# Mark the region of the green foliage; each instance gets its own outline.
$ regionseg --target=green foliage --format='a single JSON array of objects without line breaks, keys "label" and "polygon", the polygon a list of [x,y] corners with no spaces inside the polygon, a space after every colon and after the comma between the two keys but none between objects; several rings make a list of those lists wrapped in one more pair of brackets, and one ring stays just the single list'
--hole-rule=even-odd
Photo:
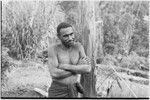
[{"label": "green foliage", "polygon": [[80,22],[78,21],[82,20],[80,18],[80,13],[81,9],[80,8],[79,1],[63,1],[58,3],[61,7],[63,11],[64,13],[65,11],[65,21],[71,24],[75,29],[75,34],[76,40],[81,42],[81,37],[80,28],[80,24],[79,26]]},{"label": "green foliage", "polygon": [[120,66],[126,68],[134,69],[138,69],[142,70],[142,67],[146,68],[144,69],[149,69],[149,68],[148,64],[149,66],[148,62],[149,64],[148,59],[144,58],[146,57],[142,57],[138,56],[135,52],[133,52],[128,56],[127,57],[125,56],[124,55],[120,63]]},{"label": "green foliage", "polygon": [[11,63],[13,59],[9,57],[8,50],[9,52],[9,49],[5,47],[2,46],[2,51],[1,64],[1,78],[3,82],[5,78],[6,81],[7,77],[5,72],[7,71],[5,70],[9,71],[10,67],[14,65],[15,64]]},{"label": "green foliage", "polygon": [[136,20],[135,23],[135,29],[134,34],[132,38],[133,42],[132,46],[132,50],[133,50],[139,54],[139,55],[143,55],[140,53],[144,52],[142,53],[146,52],[145,53],[147,52],[146,56],[145,54],[142,56],[148,57],[149,41],[148,43],[149,39],[148,36],[149,38],[148,32],[149,34],[149,28],[147,27],[149,27],[148,23],[147,23],[144,21],[140,20]]},{"label": "green foliage", "polygon": [[114,56],[107,54],[103,59],[102,64],[107,65],[108,64],[109,66],[109,64],[113,65],[117,65],[115,64],[119,62],[117,60]]},{"label": "green foliage", "polygon": [[[3,6],[3,15],[2,24],[3,28],[2,33],[2,45],[9,48],[8,55],[16,59],[32,59],[36,58],[36,56],[44,61],[48,58],[43,55],[43,52],[47,51],[48,44],[55,43],[57,39],[56,34],[56,28],[59,23],[63,21],[66,21],[74,26],[75,26],[77,41],[81,42],[81,38],[80,20],[81,22],[80,15],[81,11],[80,7],[80,3],[77,1],[71,1],[45,2],[39,1],[29,2],[25,2],[11,1]],[[148,57],[149,52],[148,37],[149,29],[148,31],[149,26],[147,22],[142,18],[149,15],[148,8],[148,2],[130,2],[132,1],[126,2],[120,2],[116,1],[112,2],[104,1],[97,1],[95,4],[96,9],[95,10],[96,17],[96,21],[102,20],[102,24],[98,24],[96,31],[102,26],[102,31],[104,40],[100,40],[100,43],[103,43],[103,50],[105,55],[109,54],[112,55],[116,55],[119,53],[123,55],[129,54],[133,51],[137,53],[137,54],[141,56]],[[100,35],[100,32],[98,31]],[[40,56],[37,55],[40,54]]]},{"label": "green foliage", "polygon": [[[106,49],[114,48],[118,48],[118,51],[114,51],[110,50],[113,52],[116,52],[126,55],[130,54],[131,51],[133,51],[137,52],[140,56],[144,55],[146,58],[148,55],[147,51],[148,49],[148,32],[149,34],[148,28],[149,26],[147,22],[143,20],[144,16],[148,16],[149,15],[148,8],[148,2],[145,1],[139,2],[130,1],[126,2],[112,1],[114,2],[106,1],[100,1],[100,2],[96,4],[99,4],[99,8],[97,8],[96,18],[101,17],[103,21],[103,32],[104,36],[103,48],[106,54],[107,53],[113,55],[117,53],[108,53],[110,52]],[[108,44],[111,44],[111,46],[106,45]],[[139,48],[143,48],[142,50]],[[144,54],[142,53],[143,51],[144,53]]]},{"label": "green foliage", "polygon": [[6,58],[4,57],[2,57],[1,64],[1,76],[2,74],[1,78],[2,80],[6,77],[5,72],[8,68],[9,68],[10,64]]},{"label": "green foliage", "polygon": [[120,67],[132,69],[137,70],[145,70],[143,71],[147,70],[148,72],[149,68],[149,63],[147,58],[143,57],[141,57],[137,54],[135,54],[137,53],[133,51],[129,54],[131,55],[126,56],[122,55],[119,54],[115,56],[107,54],[102,60],[100,64],[107,65],[119,66]]},{"label": "green foliage", "polygon": [[7,47],[11,50],[8,52],[9,56],[10,56],[16,59],[32,59],[36,58],[36,54],[38,51],[47,49],[49,42],[51,43],[56,40],[56,26],[61,22],[64,20],[64,14],[61,10],[59,5],[57,5],[57,2],[50,2],[34,1],[30,2],[20,1],[9,1],[9,2],[3,5],[3,9],[2,33],[2,45],[5,47]]}]

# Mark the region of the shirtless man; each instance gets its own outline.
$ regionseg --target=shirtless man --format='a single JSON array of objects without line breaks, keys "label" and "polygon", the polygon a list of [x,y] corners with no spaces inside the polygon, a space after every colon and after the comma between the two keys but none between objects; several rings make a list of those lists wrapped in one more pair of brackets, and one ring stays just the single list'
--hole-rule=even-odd
[{"label": "shirtless man", "polygon": [[71,25],[64,22],[60,24],[59,24],[57,28],[57,35],[61,42],[60,44],[56,44],[52,46],[49,47],[49,70],[53,81],[51,86],[48,91],[49,92],[49,96],[50,98],[69,97],[77,97],[78,93],[78,88],[77,90],[76,84],[79,80],[78,81],[79,74],[91,72],[91,66],[87,64],[78,64],[80,59],[86,58],[86,57],[83,46],[78,42],[75,42],[74,38],[75,38],[73,29]]}]

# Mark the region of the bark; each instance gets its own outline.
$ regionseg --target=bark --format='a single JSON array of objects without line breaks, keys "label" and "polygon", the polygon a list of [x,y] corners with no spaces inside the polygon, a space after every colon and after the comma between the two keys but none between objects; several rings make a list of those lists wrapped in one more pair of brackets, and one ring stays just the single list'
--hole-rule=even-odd
[{"label": "bark", "polygon": [[95,85],[96,83],[96,77],[94,73],[95,67],[95,65],[96,51],[97,53],[96,49],[97,45],[96,43],[96,39],[95,22],[94,6],[94,2],[90,1],[80,1],[79,8],[81,9],[80,16],[81,20],[80,18],[80,31],[82,39],[82,43],[84,47],[86,55],[91,58],[91,63],[92,69],[90,73],[89,74],[85,74],[81,75],[81,83],[83,86],[86,92],[84,96],[83,94],[83,97],[95,97],[96,95]]},{"label": "bark", "polygon": [[96,31],[98,35],[98,41],[96,42],[98,42],[97,55],[98,58],[103,58],[104,57],[103,46],[103,41],[104,41],[103,37],[103,33],[102,29],[103,21],[101,19],[100,21],[96,21]]}]

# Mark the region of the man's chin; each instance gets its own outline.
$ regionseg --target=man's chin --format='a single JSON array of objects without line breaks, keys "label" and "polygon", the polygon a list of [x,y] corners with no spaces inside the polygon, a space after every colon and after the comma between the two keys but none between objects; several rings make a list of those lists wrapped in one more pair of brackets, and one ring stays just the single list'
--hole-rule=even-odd
[{"label": "man's chin", "polygon": [[67,44],[68,47],[71,47],[75,44]]},{"label": "man's chin", "polygon": [[73,46],[75,44],[73,43],[69,43],[65,44],[66,48],[67,46],[68,48]]}]

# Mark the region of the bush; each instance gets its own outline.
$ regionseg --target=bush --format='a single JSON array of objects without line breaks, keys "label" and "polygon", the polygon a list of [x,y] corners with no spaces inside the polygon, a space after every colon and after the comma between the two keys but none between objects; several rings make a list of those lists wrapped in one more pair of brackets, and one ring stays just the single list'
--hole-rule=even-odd
[{"label": "bush", "polygon": [[115,56],[107,54],[103,59],[102,64],[108,65],[106,64],[116,65],[118,62],[116,58],[115,57]]},{"label": "bush", "polygon": [[10,66],[8,53],[6,53],[10,50],[7,48],[2,46],[2,55],[1,62],[2,60],[1,65],[1,72],[2,78],[1,76],[2,80],[5,76],[5,73],[4,73],[8,68]]},{"label": "bush", "polygon": [[138,56],[135,52],[130,52],[132,53],[128,56],[123,56],[121,62],[120,61],[120,66],[123,67],[133,69],[141,69],[141,67],[144,67],[148,69],[148,64],[149,66],[147,58]]}]

